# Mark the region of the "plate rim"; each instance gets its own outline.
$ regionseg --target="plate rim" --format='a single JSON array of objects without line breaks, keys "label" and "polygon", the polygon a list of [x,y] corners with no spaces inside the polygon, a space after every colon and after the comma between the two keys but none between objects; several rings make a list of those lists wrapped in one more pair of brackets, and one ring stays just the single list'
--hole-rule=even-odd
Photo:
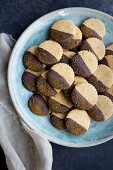
[{"label": "plate rim", "polygon": [[59,145],[70,147],[81,148],[85,147],[89,147],[101,144],[106,142],[110,140],[111,139],[113,139],[113,135],[110,136],[100,140],[92,142],[93,141],[81,143],[80,144],[78,143],[66,142],[59,139],[54,138],[45,134],[33,126],[33,124],[28,120],[26,120],[26,119],[22,113],[21,108],[16,102],[15,97],[15,93],[11,93],[13,92],[12,82],[10,81],[10,77],[12,70],[12,65],[14,57],[15,52],[18,45],[25,35],[29,29],[31,29],[37,22],[49,17],[49,16],[60,12],[69,11],[74,11],[72,10],[81,11],[81,10],[84,11],[97,13],[105,16],[108,17],[113,20],[113,17],[110,15],[98,10],[90,8],[78,7],[70,7],[68,8],[64,8],[56,10],[46,14],[41,17],[37,19],[27,27],[24,31],[20,36],[16,42],[16,44],[15,44],[9,59],[7,75],[8,85],[9,93],[13,104],[17,112],[17,113],[22,120],[29,128],[33,130],[37,133],[39,132],[41,134],[46,136],[48,140]]}]

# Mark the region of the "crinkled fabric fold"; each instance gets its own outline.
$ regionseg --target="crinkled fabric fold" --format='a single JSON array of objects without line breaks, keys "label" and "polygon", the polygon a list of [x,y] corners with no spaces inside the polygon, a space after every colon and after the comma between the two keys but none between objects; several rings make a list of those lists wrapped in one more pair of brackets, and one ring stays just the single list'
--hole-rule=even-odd
[{"label": "crinkled fabric fold", "polygon": [[8,89],[7,82],[7,68],[10,55],[13,47],[15,43],[15,41],[12,37],[12,36],[7,34],[1,33],[0,36],[0,144],[5,154],[6,158],[6,162],[9,170],[51,170],[53,158],[52,157],[52,149],[50,144],[46,137],[44,136],[39,132],[38,133],[28,127],[25,123],[20,120],[16,111],[11,101]]}]

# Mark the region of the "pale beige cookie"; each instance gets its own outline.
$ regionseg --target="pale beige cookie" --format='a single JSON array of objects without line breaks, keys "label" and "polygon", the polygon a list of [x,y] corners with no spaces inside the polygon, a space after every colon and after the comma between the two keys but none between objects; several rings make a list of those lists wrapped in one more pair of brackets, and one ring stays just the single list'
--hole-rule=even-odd
[{"label": "pale beige cookie", "polygon": [[90,118],[87,113],[86,111],[82,110],[75,109],[71,111],[67,114],[65,123],[66,125],[67,130],[71,133],[77,135],[79,135],[84,133],[89,129],[90,125]]},{"label": "pale beige cookie", "polygon": [[103,121],[108,119],[112,116],[113,112],[113,104],[111,100],[106,96],[102,95],[99,95],[98,98],[96,105],[94,107],[88,111],[89,116],[93,119],[97,121]]},{"label": "pale beige cookie", "polygon": [[90,18],[86,20],[82,23],[81,28],[82,33],[84,38],[96,37],[97,38],[102,39],[104,37],[105,33],[105,28],[104,23],[100,20],[96,18]]},{"label": "pale beige cookie", "polygon": [[88,110],[93,107],[96,103],[98,98],[98,95],[96,90],[94,86],[89,83],[80,83],[82,84],[77,84],[73,89],[71,95],[72,101],[75,107],[76,109],[76,107],[80,109],[87,110]]},{"label": "pale beige cookie", "polygon": [[75,75],[76,75],[86,78],[90,77],[96,70],[98,65],[97,59],[95,55],[89,51],[85,50],[84,50],[82,51],[81,51],[76,54],[72,57],[72,60],[71,65],[74,71]]},{"label": "pale beige cookie", "polygon": [[81,42],[82,40],[82,34],[80,30],[76,25],[75,27],[75,34],[73,38],[72,39],[64,40],[66,41],[62,40],[63,41],[59,42],[62,46],[63,48],[70,49],[76,48]]},{"label": "pale beige cookie", "polygon": [[72,68],[68,65],[64,63],[59,63],[55,65],[51,67],[51,68],[48,72],[47,77],[48,81],[53,88],[63,90],[67,89],[73,84],[74,80],[74,73]]},{"label": "pale beige cookie", "polygon": [[60,43],[63,47],[63,48],[70,49],[74,48],[81,42],[82,38],[82,34],[80,30],[77,26],[75,26],[73,22],[69,20],[66,20],[62,19],[64,20],[59,20],[52,25],[50,32],[52,38],[56,41]]},{"label": "pale beige cookie", "polygon": [[94,85],[98,92],[103,92],[110,88],[112,86],[113,82],[113,73],[111,69],[107,66],[102,64],[98,65],[97,69],[93,75],[88,79],[88,83],[89,82],[93,85]]},{"label": "pale beige cookie", "polygon": [[101,60],[105,55],[105,47],[104,43],[100,40],[96,38],[89,38],[85,40],[84,40],[81,45],[81,50],[86,50],[90,51],[96,56],[98,60]]},{"label": "pale beige cookie", "polygon": [[63,53],[63,49],[60,44],[57,43],[57,42],[50,40],[49,40],[42,42],[38,47],[36,53],[38,59],[43,63],[47,65],[51,65],[57,63],[59,61],[60,61],[61,58]]},{"label": "pale beige cookie", "polygon": [[55,112],[64,113],[68,112],[72,107],[72,103],[67,99],[63,93],[64,92],[60,92],[58,93],[54,96],[52,96],[49,98],[48,99],[48,104],[50,109]]},{"label": "pale beige cookie", "polygon": [[74,37],[76,29],[75,30],[75,26],[73,22],[69,20],[63,19],[64,20],[59,20],[52,25],[50,33],[52,38],[55,40],[63,41],[61,40],[67,40]]}]

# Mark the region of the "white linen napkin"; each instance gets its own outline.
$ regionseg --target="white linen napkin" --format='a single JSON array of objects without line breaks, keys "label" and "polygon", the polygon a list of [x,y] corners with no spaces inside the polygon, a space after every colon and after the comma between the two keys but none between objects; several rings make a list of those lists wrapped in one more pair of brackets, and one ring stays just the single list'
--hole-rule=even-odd
[{"label": "white linen napkin", "polygon": [[38,133],[28,127],[24,122],[20,121],[17,113],[11,101],[9,94],[7,83],[7,69],[9,57],[15,42],[11,35],[10,35],[2,33],[0,35],[0,144],[5,154],[6,158],[6,162],[9,170],[51,170],[53,158],[52,157],[52,148],[49,142],[46,138],[45,136],[38,132]]}]

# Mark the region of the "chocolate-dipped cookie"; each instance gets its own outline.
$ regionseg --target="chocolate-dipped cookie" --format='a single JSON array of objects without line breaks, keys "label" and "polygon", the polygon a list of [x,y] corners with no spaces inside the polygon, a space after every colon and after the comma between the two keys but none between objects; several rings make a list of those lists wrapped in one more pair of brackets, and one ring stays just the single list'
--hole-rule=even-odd
[{"label": "chocolate-dipped cookie", "polygon": [[81,50],[86,50],[90,51],[96,56],[98,60],[101,60],[105,55],[105,47],[104,43],[100,40],[96,38],[89,38],[85,40],[81,43],[81,48],[80,46]]},{"label": "chocolate-dipped cookie", "polygon": [[62,41],[59,43],[61,44],[63,48],[70,49],[76,48],[81,42],[82,40],[82,34],[80,30],[76,25],[75,28],[75,34],[73,38],[68,40]]},{"label": "chocolate-dipped cookie", "polygon": [[82,110],[75,109],[71,111],[67,114],[65,122],[66,127],[69,132],[76,135],[79,135],[84,133],[89,129],[90,125],[90,118],[87,113],[86,111]]},{"label": "chocolate-dipped cookie", "polygon": [[52,65],[58,62],[58,60],[59,62],[61,58],[63,53],[63,49],[62,49],[61,45],[56,42],[51,40],[47,40],[47,41],[42,42],[38,47],[36,51],[37,58],[43,63],[47,65]]},{"label": "chocolate-dipped cookie", "polygon": [[66,20],[62,19],[64,20],[59,20],[52,25],[50,32],[51,37],[56,41],[60,43],[63,47],[63,48],[70,49],[74,48],[75,47],[81,42],[82,38],[82,34],[80,30],[77,26],[75,26],[73,22],[69,20]]},{"label": "chocolate-dipped cookie", "polygon": [[89,110],[91,108],[96,104],[98,96],[97,92],[94,86],[89,83],[80,83],[82,84],[77,84],[73,89],[71,95],[72,101],[75,107],[76,108],[77,108],[85,110]]},{"label": "chocolate-dipped cookie", "polygon": [[28,49],[25,53],[23,57],[23,62],[26,68],[31,70],[37,72],[42,70],[44,66],[37,58],[36,53],[37,46],[32,46],[32,47]]},{"label": "chocolate-dipped cookie", "polygon": [[111,100],[106,96],[102,95],[99,95],[98,98],[96,105],[88,111],[89,116],[93,119],[97,121],[103,121],[108,119],[112,116],[113,112],[113,104]]},{"label": "chocolate-dipped cookie", "polygon": [[69,20],[63,19],[61,20],[59,20],[52,25],[50,32],[50,34],[52,38],[53,39],[58,42],[59,42],[71,39],[74,37],[75,33],[75,26],[73,22]]},{"label": "chocolate-dipped cookie", "polygon": [[82,77],[79,76],[75,76],[74,81],[74,83],[66,90],[64,90],[64,93],[68,100],[71,100],[70,96],[71,96],[73,90],[77,84],[86,83],[87,83],[87,80]]},{"label": "chocolate-dipped cookie", "polygon": [[72,103],[68,101],[64,94],[62,93],[64,92],[60,92],[58,93],[54,96],[52,96],[48,98],[48,104],[50,109],[55,112],[62,113],[67,113],[72,107]]},{"label": "chocolate-dipped cookie", "polygon": [[49,85],[49,84],[46,79],[47,73],[47,71],[45,71],[45,72],[41,74],[41,76],[37,79],[36,86],[38,92],[42,95],[47,97],[56,95],[57,93],[57,91]]},{"label": "chocolate-dipped cookie", "polygon": [[113,44],[109,44],[111,45],[106,46],[106,55],[113,55]]},{"label": "chocolate-dipped cookie", "polygon": [[110,98],[113,103],[113,84],[109,89],[102,93],[104,95]]},{"label": "chocolate-dipped cookie", "polygon": [[70,65],[70,60],[74,55],[75,53],[72,51],[67,51],[63,52],[63,54],[61,60],[60,59],[59,63],[65,63],[69,65]]},{"label": "chocolate-dipped cookie", "polygon": [[50,120],[53,126],[59,129],[64,130],[65,128],[65,118],[67,114],[65,112],[64,114],[60,113],[52,112],[50,115]]},{"label": "chocolate-dipped cookie", "polygon": [[71,61],[71,65],[74,71],[75,75],[76,75],[86,78],[90,77],[96,70],[98,65],[97,59],[95,55],[89,51],[85,50],[79,52],[73,56]]},{"label": "chocolate-dipped cookie", "polygon": [[37,72],[33,72],[33,71],[26,69],[28,70],[25,70],[22,76],[22,83],[26,89],[27,88],[29,91],[33,91],[33,92],[37,91],[36,86],[36,81],[38,77]]},{"label": "chocolate-dipped cookie", "polygon": [[29,107],[31,111],[35,114],[42,115],[40,116],[45,116],[49,114],[49,109],[43,97],[38,94],[33,94],[30,98],[28,102]]},{"label": "chocolate-dipped cookie", "polygon": [[84,38],[97,37],[95,38],[102,39],[104,37],[105,33],[105,27],[102,21],[96,18],[90,18],[86,20],[82,23],[81,28],[82,33]]},{"label": "chocolate-dipped cookie", "polygon": [[73,84],[74,80],[74,73],[72,68],[68,65],[64,63],[59,63],[55,65],[51,67],[52,68],[48,71],[47,76],[47,78],[49,83],[53,88],[61,90],[65,90],[67,89]]},{"label": "chocolate-dipped cookie", "polygon": [[88,79],[88,82],[95,86],[95,88],[96,88],[98,92],[103,92],[110,88],[112,86],[113,82],[113,73],[111,69],[107,66],[102,64],[98,65],[97,69],[93,75]]},{"label": "chocolate-dipped cookie", "polygon": [[100,62],[100,63],[105,65],[108,66],[113,72],[113,55],[106,55]]}]

